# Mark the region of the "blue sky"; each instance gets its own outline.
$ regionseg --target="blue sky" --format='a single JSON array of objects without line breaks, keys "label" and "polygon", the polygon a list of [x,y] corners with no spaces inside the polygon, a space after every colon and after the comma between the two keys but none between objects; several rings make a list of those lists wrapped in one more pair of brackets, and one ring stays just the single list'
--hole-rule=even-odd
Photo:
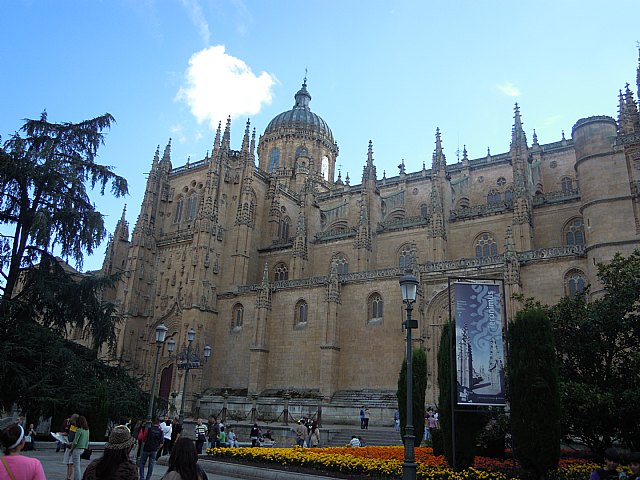
[{"label": "blue sky", "polygon": [[[634,88],[637,64],[637,1],[453,1],[449,2],[325,0],[321,2],[229,0],[4,0],[0,22],[0,133],[5,139],[20,126],[23,118],[36,118],[46,108],[51,121],[78,121],[108,112],[117,118],[99,158],[130,181],[130,196],[124,199],[96,198],[97,205],[105,215],[107,228],[112,231],[125,203],[131,228],[136,222],[146,178],[157,144],[163,148],[171,136],[173,167],[203,158],[213,141],[213,126],[232,115],[232,148],[239,149],[247,117],[260,135],[272,117],[293,107],[293,96],[307,73],[312,110],[329,123],[340,149],[338,164],[358,185],[371,138],[378,175],[394,176],[403,158],[408,172],[430,167],[436,127],[440,128],[448,163],[456,162],[456,150],[465,144],[471,159],[508,150],[515,102],[519,102],[529,144],[535,127],[540,144],[560,140],[562,129],[568,139],[576,119],[593,115],[617,115],[617,93],[628,81]],[[84,270],[101,266],[104,247],[85,261]]]}]

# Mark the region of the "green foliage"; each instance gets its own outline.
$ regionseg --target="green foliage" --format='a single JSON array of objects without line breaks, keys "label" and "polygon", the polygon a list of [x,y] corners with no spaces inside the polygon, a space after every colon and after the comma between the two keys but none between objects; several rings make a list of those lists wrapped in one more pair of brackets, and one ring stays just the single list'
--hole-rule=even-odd
[{"label": "green foliage", "polygon": [[[420,446],[423,437],[424,427],[425,401],[426,393],[427,365],[426,352],[422,349],[414,349],[412,358],[413,380],[413,418],[414,434],[415,438],[414,443],[415,447]],[[398,381],[398,386],[396,394],[398,401],[398,407],[400,415],[400,436],[404,439],[407,415],[406,404],[406,385],[407,367],[405,358],[402,365]]]},{"label": "green foliage", "polygon": [[88,196],[87,187],[97,188],[102,195],[106,186],[110,183],[112,194],[117,197],[127,194],[127,183],[125,179],[114,174],[111,167],[101,165],[95,162],[98,148],[103,144],[104,137],[103,130],[109,128],[114,119],[108,114],[78,123],[51,123],[47,121],[47,114],[43,113],[39,120],[26,120],[20,131],[12,135],[0,148],[0,190],[3,194],[0,198],[0,225],[8,225],[15,232],[12,237],[4,236],[0,238],[0,270],[6,281],[3,289],[3,299],[10,299],[15,292],[21,268],[31,266],[38,262],[43,252],[59,251],[64,259],[71,258],[81,267],[85,251],[90,254],[106,235],[102,216]]},{"label": "green foliage", "polygon": [[557,468],[560,456],[560,403],[557,362],[550,320],[541,308],[532,308],[518,312],[515,322],[509,328],[509,339],[508,376],[511,408],[511,421],[514,455],[524,469],[530,472],[537,478],[544,476],[548,471]]},{"label": "green foliage", "polygon": [[[37,418],[41,415],[59,418],[74,412],[84,414],[90,420],[92,425],[106,425],[106,420],[128,415],[142,417],[149,398],[139,387],[139,381],[131,376],[122,368],[107,365],[96,357],[96,352],[74,342],[66,340],[51,330],[35,322],[26,322],[19,325],[14,323],[5,331],[7,335],[0,344],[0,384],[4,385],[0,392],[0,399],[5,410],[15,403],[32,418]],[[97,427],[96,432],[103,435],[104,431]]]},{"label": "green foliage", "polygon": [[[452,401],[451,392],[451,335],[449,325],[444,325],[442,332],[437,359],[438,359],[439,413],[439,419],[444,447],[445,458],[450,465],[454,466],[454,457],[452,431],[452,413],[451,405]],[[461,405],[455,413],[455,469],[463,469],[473,466],[476,446],[476,437],[486,422],[485,415],[467,408]]]},{"label": "green foliage", "polygon": [[638,401],[640,391],[640,352],[637,347],[640,336],[640,250],[636,250],[628,258],[617,254],[609,264],[599,266],[599,277],[606,289],[588,302],[585,295],[564,298],[556,305],[549,309],[555,336],[561,384],[562,420],[563,435],[579,437],[595,452],[602,452],[618,440],[635,450],[640,449],[640,435],[636,426],[640,423],[640,405]]},{"label": "green foliage", "polygon": [[[104,134],[114,120],[107,114],[78,123],[49,123],[44,112],[39,120],[26,120],[22,128],[0,146],[0,226],[13,232],[12,236],[0,235],[0,272],[4,280],[0,286],[0,395],[0,402],[6,410],[15,403],[32,418],[53,415],[55,421],[73,412],[83,413],[96,425],[106,425],[106,419],[122,415],[144,415],[145,396],[138,387],[138,381],[121,368],[109,366],[97,358],[97,350],[104,344],[111,348],[115,341],[115,325],[120,320],[114,305],[101,300],[103,288],[112,286],[116,278],[81,274],[53,255],[55,251],[81,268],[85,252],[91,254],[105,236],[103,217],[89,197],[88,189],[97,189],[101,195],[110,184],[112,194],[117,197],[127,194],[127,181],[96,161],[98,148],[103,144]],[[72,328],[84,340],[91,339],[93,350],[66,340]]]}]

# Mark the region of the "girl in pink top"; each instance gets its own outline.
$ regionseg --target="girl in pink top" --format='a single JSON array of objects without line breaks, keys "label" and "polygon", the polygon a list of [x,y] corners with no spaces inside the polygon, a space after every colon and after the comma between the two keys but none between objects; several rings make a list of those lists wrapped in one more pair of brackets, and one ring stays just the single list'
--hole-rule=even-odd
[{"label": "girl in pink top", "polygon": [[17,480],[46,480],[46,478],[40,461],[36,459],[22,456],[20,453],[25,444],[25,433],[23,427],[14,423],[0,432],[0,441],[4,448],[3,452],[4,454],[0,459],[0,480],[11,480],[12,476]]}]

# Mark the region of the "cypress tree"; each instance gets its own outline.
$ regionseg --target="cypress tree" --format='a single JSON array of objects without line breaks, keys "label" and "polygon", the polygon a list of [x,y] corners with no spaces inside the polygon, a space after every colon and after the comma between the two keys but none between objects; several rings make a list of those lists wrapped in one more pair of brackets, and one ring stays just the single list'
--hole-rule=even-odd
[{"label": "cypress tree", "polygon": [[[416,447],[420,445],[423,438],[424,430],[425,399],[426,391],[427,365],[426,354],[422,348],[413,350],[412,356],[413,370],[413,422],[415,439],[414,444]],[[398,380],[398,386],[396,394],[398,401],[398,408],[400,415],[400,434],[402,439],[404,439],[407,415],[406,406],[406,373],[407,367],[405,358],[402,365]]]},{"label": "cypress tree", "polygon": [[509,329],[508,377],[511,406],[511,415],[514,455],[523,467],[537,478],[544,478],[547,471],[557,468],[560,456],[560,403],[557,361],[550,321],[545,312],[537,307],[518,312],[515,322]]}]

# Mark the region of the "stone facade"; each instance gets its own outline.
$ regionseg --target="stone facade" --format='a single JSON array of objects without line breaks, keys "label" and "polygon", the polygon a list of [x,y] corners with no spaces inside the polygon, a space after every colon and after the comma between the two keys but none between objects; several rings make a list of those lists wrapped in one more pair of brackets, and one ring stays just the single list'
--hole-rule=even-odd
[{"label": "stone facade", "polygon": [[[197,162],[174,168],[170,157],[171,143],[155,152],[141,209],[130,239],[124,212],[107,250],[103,272],[123,272],[119,287],[105,295],[117,302],[126,320],[119,329],[117,348],[108,353],[149,380],[155,354],[154,328],[164,322],[179,351],[186,348],[186,332],[193,327],[197,333],[192,348],[198,355],[208,343],[214,352],[203,368],[189,371],[187,412],[226,391],[241,398],[278,397],[286,393],[327,402],[341,392],[394,390],[405,351],[399,276],[407,270],[420,279],[419,296],[413,316],[419,321],[414,344],[426,349],[428,361],[427,402],[437,402],[437,352],[442,325],[449,321],[448,277],[478,277],[504,280],[507,318],[512,319],[518,306],[510,297],[516,292],[551,303],[589,283],[598,295],[597,263],[609,260],[617,252],[627,255],[640,245],[640,116],[630,88],[620,94],[619,119],[600,116],[577,120],[570,139],[539,145],[535,132],[529,145],[516,103],[510,151],[471,160],[465,150],[459,163],[447,164],[440,131],[436,131],[432,166],[408,173],[402,163],[398,176],[378,178],[371,141],[359,185],[334,173],[339,149],[327,124],[310,110],[306,79],[291,109],[275,117],[258,141],[248,122],[240,150],[230,146],[230,120],[217,130],[212,152]],[[181,395],[184,378],[165,346],[161,352],[158,376],[161,397]]]}]

